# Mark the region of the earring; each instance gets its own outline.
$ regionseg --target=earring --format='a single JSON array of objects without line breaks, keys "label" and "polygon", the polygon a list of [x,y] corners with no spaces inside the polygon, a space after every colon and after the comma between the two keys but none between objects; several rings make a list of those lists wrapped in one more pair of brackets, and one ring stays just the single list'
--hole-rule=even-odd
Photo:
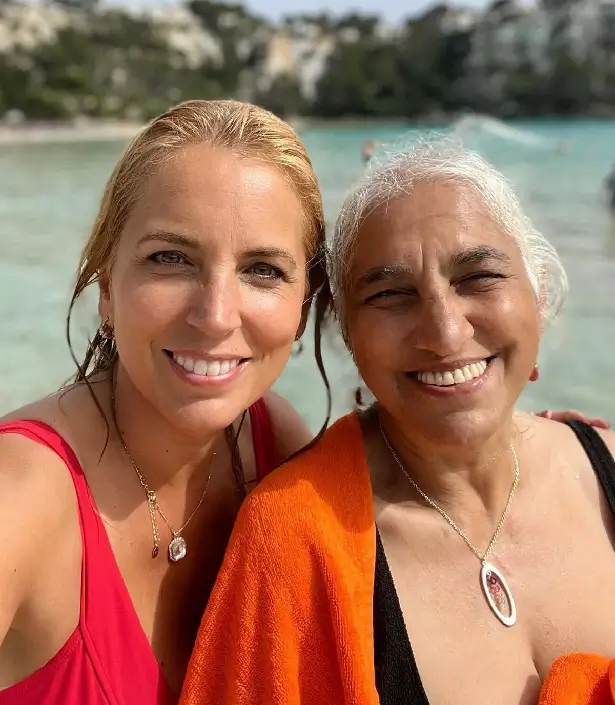
[{"label": "earring", "polygon": [[529,377],[529,381],[534,382],[536,382],[539,378],[539,370],[538,363],[536,363],[533,368],[531,373]]},{"label": "earring", "polygon": [[99,333],[102,339],[107,340],[112,340],[114,335],[113,327],[110,324],[108,318],[99,326]]}]

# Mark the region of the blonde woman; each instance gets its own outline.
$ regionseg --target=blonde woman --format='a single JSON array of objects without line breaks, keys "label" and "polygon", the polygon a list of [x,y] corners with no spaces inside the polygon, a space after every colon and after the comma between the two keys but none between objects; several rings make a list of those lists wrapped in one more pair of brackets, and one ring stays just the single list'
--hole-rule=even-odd
[{"label": "blonde woman", "polygon": [[72,303],[93,283],[99,287],[100,325],[72,387],[11,413],[0,428],[0,703],[26,705],[150,705],[177,701],[195,634],[246,487],[312,439],[309,429],[285,401],[267,390],[283,370],[295,340],[302,335],[310,303],[327,284],[323,265],[324,221],[317,181],[303,144],[289,125],[255,106],[229,101],[195,101],[178,106],[152,122],[128,147],[107,184],[97,219],[82,256]]}]

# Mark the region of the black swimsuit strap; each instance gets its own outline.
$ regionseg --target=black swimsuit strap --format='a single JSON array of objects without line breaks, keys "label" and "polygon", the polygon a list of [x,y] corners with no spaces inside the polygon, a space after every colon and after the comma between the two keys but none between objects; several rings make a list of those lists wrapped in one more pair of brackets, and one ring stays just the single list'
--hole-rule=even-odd
[{"label": "black swimsuit strap", "polygon": [[615,461],[612,455],[601,436],[592,426],[578,421],[567,421],[567,425],[573,430],[584,449],[595,473],[600,482],[612,513],[615,517]]}]

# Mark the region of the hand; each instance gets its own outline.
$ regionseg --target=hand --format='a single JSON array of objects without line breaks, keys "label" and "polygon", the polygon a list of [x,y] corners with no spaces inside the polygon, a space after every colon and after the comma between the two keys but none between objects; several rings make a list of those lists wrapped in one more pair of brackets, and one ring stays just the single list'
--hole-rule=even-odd
[{"label": "hand", "polygon": [[606,429],[610,428],[609,422],[600,418],[588,418],[582,413],[576,410],[572,410],[555,412],[550,410],[546,410],[541,412],[537,412],[535,415],[540,416],[544,418],[553,420],[558,422],[562,422],[574,420],[583,422],[597,428]]}]

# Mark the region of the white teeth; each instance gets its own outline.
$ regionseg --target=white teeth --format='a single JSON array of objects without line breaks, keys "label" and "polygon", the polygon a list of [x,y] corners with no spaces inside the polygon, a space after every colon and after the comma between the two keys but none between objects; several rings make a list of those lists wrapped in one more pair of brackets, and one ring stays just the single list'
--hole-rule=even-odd
[{"label": "white teeth", "polygon": [[444,372],[421,372],[417,374],[417,380],[424,384],[439,386],[450,386],[463,383],[469,381],[482,375],[485,371],[488,364],[486,360],[482,360],[457,369]]},{"label": "white teeth", "polygon": [[179,355],[174,355],[173,358],[175,362],[187,371],[200,376],[216,377],[226,375],[238,366],[240,359],[226,360],[221,361],[217,360],[208,361],[200,359],[196,359]]}]

